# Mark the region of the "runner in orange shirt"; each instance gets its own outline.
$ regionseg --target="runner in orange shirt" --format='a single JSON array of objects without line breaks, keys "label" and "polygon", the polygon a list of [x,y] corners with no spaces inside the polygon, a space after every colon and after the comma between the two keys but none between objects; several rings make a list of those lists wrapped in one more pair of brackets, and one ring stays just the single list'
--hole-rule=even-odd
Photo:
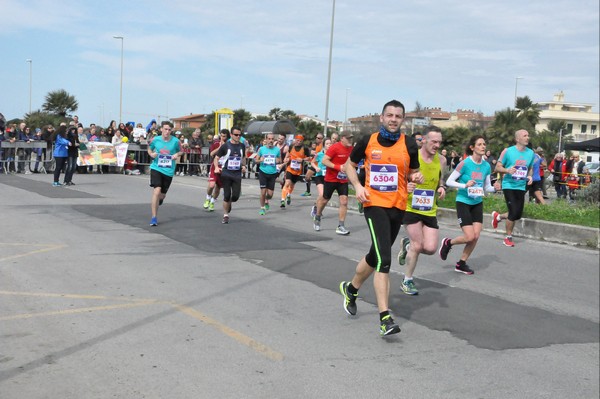
[{"label": "runner in orange shirt", "polygon": [[[348,282],[342,281],[339,287],[344,299],[344,310],[352,316],[357,312],[356,300],[360,287],[374,271],[374,285],[378,308],[380,313],[380,336],[400,333],[400,328],[393,320],[389,310],[389,273],[392,257],[392,247],[400,229],[406,207],[408,192],[408,182],[423,183],[423,177],[419,171],[418,147],[414,139],[401,133],[401,127],[404,119],[405,111],[404,105],[395,99],[384,105],[380,119],[381,125],[379,131],[363,137],[358,141],[349,158],[345,170],[349,180],[354,186],[357,200],[364,204],[364,215],[368,225],[372,242],[369,253],[359,261],[353,279]],[[361,159],[365,160],[366,177],[364,186],[360,183],[356,169]]]}]

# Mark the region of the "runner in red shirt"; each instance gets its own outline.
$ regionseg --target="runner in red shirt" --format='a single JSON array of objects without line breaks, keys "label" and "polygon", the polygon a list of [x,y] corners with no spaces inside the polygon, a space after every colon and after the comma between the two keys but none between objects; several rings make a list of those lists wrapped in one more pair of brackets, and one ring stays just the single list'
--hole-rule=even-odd
[{"label": "runner in red shirt", "polygon": [[347,161],[353,148],[353,134],[349,131],[345,131],[340,134],[341,140],[330,147],[323,158],[322,163],[326,168],[324,183],[323,195],[318,198],[316,215],[313,220],[313,226],[315,231],[320,231],[320,225],[322,213],[324,208],[332,196],[334,191],[337,191],[339,198],[339,221],[336,230],[336,234],[343,235],[349,235],[350,233],[344,225],[347,212],[348,198],[348,180],[345,169]]}]

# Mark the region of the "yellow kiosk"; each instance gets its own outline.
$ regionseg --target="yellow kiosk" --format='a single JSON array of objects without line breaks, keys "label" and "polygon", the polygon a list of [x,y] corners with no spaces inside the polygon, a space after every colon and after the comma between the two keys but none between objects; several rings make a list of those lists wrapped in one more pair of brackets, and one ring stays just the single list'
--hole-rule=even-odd
[{"label": "yellow kiosk", "polygon": [[230,131],[233,126],[233,117],[234,113],[231,109],[223,108],[215,111],[215,137],[218,137],[220,130],[224,129],[228,129]]}]

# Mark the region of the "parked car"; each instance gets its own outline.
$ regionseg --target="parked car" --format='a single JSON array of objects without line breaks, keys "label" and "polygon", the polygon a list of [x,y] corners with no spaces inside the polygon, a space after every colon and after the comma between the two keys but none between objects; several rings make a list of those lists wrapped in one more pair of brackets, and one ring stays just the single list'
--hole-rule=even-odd
[{"label": "parked car", "polygon": [[592,175],[600,173],[600,162],[589,162],[585,164],[585,167],[587,167],[589,171]]}]

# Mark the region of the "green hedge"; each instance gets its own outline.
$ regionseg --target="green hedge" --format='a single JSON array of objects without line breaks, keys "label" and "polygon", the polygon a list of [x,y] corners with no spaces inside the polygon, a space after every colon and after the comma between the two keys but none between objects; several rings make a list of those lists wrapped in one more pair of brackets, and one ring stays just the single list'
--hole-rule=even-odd
[{"label": "green hedge", "polygon": [[[600,227],[600,208],[597,204],[593,204],[586,202],[579,202],[572,204],[565,200],[554,199],[545,205],[539,205],[532,202],[526,202],[524,210],[523,217],[533,219],[598,228]],[[484,213],[490,213],[494,210],[503,213],[508,211],[502,193],[487,194],[484,200]],[[438,206],[446,208],[455,209],[456,190],[449,190],[443,201],[438,201]],[[526,193],[526,201],[528,201],[528,196]]]}]

